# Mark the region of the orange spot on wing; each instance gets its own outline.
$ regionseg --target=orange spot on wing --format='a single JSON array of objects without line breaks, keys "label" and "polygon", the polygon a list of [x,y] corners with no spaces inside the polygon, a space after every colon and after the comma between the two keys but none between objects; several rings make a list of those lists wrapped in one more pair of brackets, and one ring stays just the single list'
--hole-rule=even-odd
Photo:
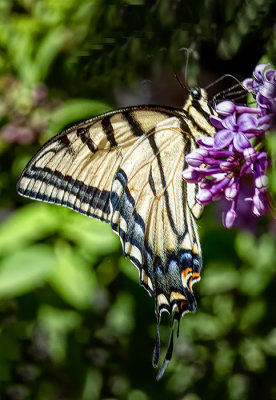
[{"label": "orange spot on wing", "polygon": [[180,308],[181,310],[186,306],[187,302],[186,299],[184,302],[183,300],[180,304]]},{"label": "orange spot on wing", "polygon": [[195,272],[193,273],[192,274],[191,279],[189,281],[189,286],[191,293],[193,293],[192,288],[193,282],[196,278],[197,280],[200,279],[200,273],[196,272]]},{"label": "orange spot on wing", "polygon": [[179,292],[171,292],[170,297],[170,302],[171,302],[175,300],[186,300],[185,296]]},{"label": "orange spot on wing", "polygon": [[188,267],[186,268],[182,271],[182,275],[184,279],[185,279],[187,275],[191,272],[192,272],[192,268]]}]

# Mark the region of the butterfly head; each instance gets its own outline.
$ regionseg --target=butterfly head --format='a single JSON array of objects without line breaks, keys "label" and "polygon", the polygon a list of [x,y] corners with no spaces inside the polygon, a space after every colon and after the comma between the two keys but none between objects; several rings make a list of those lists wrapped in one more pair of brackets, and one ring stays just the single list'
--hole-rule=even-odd
[{"label": "butterfly head", "polygon": [[197,88],[192,88],[190,92],[191,98],[192,96],[193,101],[198,101],[202,98],[204,93],[202,92],[205,92],[205,94],[207,93],[203,90],[205,89]]}]

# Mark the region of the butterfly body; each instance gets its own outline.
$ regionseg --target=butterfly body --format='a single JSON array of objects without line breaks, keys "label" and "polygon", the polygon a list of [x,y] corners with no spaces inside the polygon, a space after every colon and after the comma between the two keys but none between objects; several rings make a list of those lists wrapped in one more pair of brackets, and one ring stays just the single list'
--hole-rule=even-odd
[{"label": "butterfly body", "polygon": [[197,90],[196,94],[191,94],[183,110],[160,106],[140,106],[121,109],[92,118],[62,132],[45,144],[31,160],[23,171],[16,189],[21,195],[39,200],[62,205],[88,216],[97,218],[110,224],[112,228],[120,237],[124,254],[129,257],[140,273],[140,282],[156,300],[156,312],[158,321],[162,311],[168,311],[178,322],[184,313],[195,310],[196,305],[192,290],[193,283],[200,279],[201,261],[201,252],[195,219],[201,215],[203,209],[195,200],[198,185],[185,182],[182,177],[182,172],[186,166],[185,155],[196,147],[196,140],[201,137],[214,135],[215,131],[209,121],[209,116],[212,111],[207,102],[206,93],[202,90]]}]

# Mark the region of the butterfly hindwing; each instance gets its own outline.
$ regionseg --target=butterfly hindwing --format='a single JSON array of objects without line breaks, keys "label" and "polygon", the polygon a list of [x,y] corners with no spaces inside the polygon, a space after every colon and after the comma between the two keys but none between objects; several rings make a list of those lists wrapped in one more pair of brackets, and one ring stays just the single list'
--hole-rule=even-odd
[{"label": "butterfly hindwing", "polygon": [[111,200],[112,216],[111,223],[114,230],[118,230],[121,239],[124,252],[140,270],[141,281],[148,290],[156,295],[158,314],[165,308],[170,312],[181,303],[181,313],[185,308],[193,310],[194,304],[190,289],[187,283],[187,266],[192,272],[194,263],[200,264],[200,251],[196,227],[187,202],[187,186],[182,177],[182,172],[185,166],[185,155],[188,145],[190,149],[195,147],[195,143],[183,129],[183,122],[181,118],[171,117],[158,123],[155,127],[137,140],[125,155],[115,176],[112,188]]}]

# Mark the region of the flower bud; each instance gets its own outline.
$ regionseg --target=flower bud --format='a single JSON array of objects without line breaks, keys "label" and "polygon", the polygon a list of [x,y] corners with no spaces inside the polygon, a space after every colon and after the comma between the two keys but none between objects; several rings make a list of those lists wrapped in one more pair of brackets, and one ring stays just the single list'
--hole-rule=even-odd
[{"label": "flower bud", "polygon": [[267,191],[268,187],[268,177],[266,175],[262,175],[255,178],[255,186],[260,192],[264,192]]},{"label": "flower bud", "polygon": [[210,146],[211,148],[214,144],[214,137],[209,136],[205,136],[197,140],[198,145],[209,148]]},{"label": "flower bud", "polygon": [[230,201],[234,200],[237,196],[239,191],[239,184],[235,182],[232,185],[228,186],[225,190],[225,195],[226,199]]},{"label": "flower bud", "polygon": [[257,156],[256,150],[252,147],[247,147],[249,148],[246,148],[243,152],[244,157],[246,161],[253,163],[256,160]]},{"label": "flower bud", "polygon": [[202,148],[198,148],[200,149],[197,149],[191,153],[190,153],[186,156],[186,160],[189,165],[193,167],[199,167],[204,161],[204,157],[208,156],[208,151]]},{"label": "flower bud", "polygon": [[222,221],[224,226],[229,229],[233,226],[237,218],[237,214],[236,211],[231,208],[228,212],[224,213],[223,214],[223,219]]},{"label": "flower bud", "polygon": [[267,210],[268,206],[267,205],[267,201],[265,196],[262,192],[256,191],[254,196],[253,197],[251,206],[251,210],[253,214],[257,217],[259,217],[265,214]]},{"label": "flower bud", "polygon": [[227,160],[220,162],[220,167],[223,172],[230,172],[234,170],[234,169],[238,164],[238,162],[234,161],[234,162]]},{"label": "flower bud", "polygon": [[235,104],[231,101],[227,100],[228,101],[223,101],[216,106],[215,108],[218,114],[225,116],[229,115],[234,113],[236,108]]},{"label": "flower bud", "polygon": [[183,171],[182,176],[184,180],[190,183],[197,183],[202,179],[201,175],[194,169],[192,168],[188,168]]},{"label": "flower bud", "polygon": [[212,199],[212,193],[207,189],[201,189],[197,195],[196,198],[197,202],[201,205],[207,205],[211,203]]}]

